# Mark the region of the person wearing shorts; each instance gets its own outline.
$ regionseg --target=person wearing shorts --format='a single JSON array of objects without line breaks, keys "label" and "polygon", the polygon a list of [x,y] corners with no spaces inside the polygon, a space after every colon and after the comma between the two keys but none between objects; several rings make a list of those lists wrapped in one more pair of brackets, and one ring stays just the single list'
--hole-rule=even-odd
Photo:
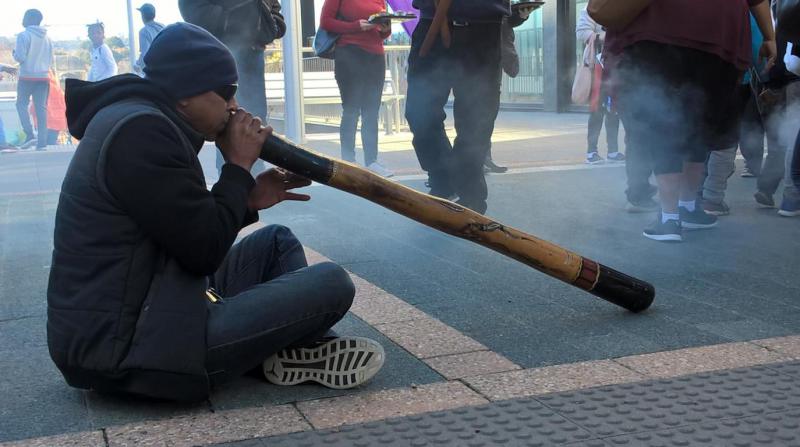
[{"label": "person wearing shorts", "polygon": [[695,201],[704,176],[704,163],[710,151],[732,148],[737,142],[738,122],[735,91],[741,72],[751,64],[748,12],[752,11],[765,38],[761,53],[774,60],[776,53],[775,39],[768,4],[762,0],[711,0],[700,3],[689,0],[654,0],[635,20],[622,30],[608,31],[606,45],[615,65],[617,105],[627,132],[630,144],[648,153],[658,185],[661,210],[655,222],[644,230],[643,236],[660,241],[683,241],[682,229],[702,229],[716,227],[717,218],[706,213]]}]

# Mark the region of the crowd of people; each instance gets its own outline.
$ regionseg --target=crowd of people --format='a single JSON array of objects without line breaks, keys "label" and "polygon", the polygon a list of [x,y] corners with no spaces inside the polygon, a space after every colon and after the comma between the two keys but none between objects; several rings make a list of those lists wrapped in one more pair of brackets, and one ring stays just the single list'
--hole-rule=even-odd
[{"label": "crowd of people", "polygon": [[[5,75],[17,77],[17,92],[16,107],[20,124],[24,133],[24,139],[16,144],[11,144],[6,138],[2,123],[0,120],[0,150],[6,153],[29,149],[35,146],[37,151],[45,151],[48,145],[57,145],[59,136],[67,130],[65,114],[64,95],[54,62],[54,48],[45,27],[41,26],[44,17],[39,9],[29,9],[24,14],[22,21],[23,31],[17,35],[15,47],[12,54],[19,67],[3,66],[0,70],[0,79]],[[105,42],[105,25],[98,21],[87,25],[87,35],[91,44],[89,54],[91,63],[86,80],[96,82],[118,75],[118,65],[110,48]],[[144,25],[139,34],[141,49],[140,56],[134,68],[139,74],[143,73],[143,59],[152,41],[163,26],[155,21],[155,8],[152,4],[146,3],[139,8]]]},{"label": "crowd of people", "polygon": [[[278,0],[239,1],[179,0],[184,21],[164,27],[156,21],[153,5],[142,5],[142,54],[132,74],[117,75],[100,22],[88,26],[93,62],[88,81],[68,80],[65,91],[69,132],[81,140],[64,179],[57,211],[48,297],[48,343],[51,356],[69,384],[81,388],[181,400],[204,400],[212,388],[254,369],[279,386],[312,381],[334,388],[350,388],[370,380],[384,364],[384,349],[371,339],[335,335],[330,329],[347,313],[356,291],[346,271],[331,262],[308,266],[300,243],[287,227],[267,225],[234,244],[240,229],[258,220],[258,212],[286,200],[308,201],[309,197],[292,191],[310,182],[282,169],[254,169],[268,135],[264,73],[264,47],[287,32]],[[746,157],[747,175],[758,177],[757,203],[772,207],[779,182],[784,181],[780,215],[800,216],[798,139],[800,91],[797,75],[798,7],[762,0],[639,0],[643,11],[623,26],[608,26],[589,9],[578,21],[578,39],[591,47],[584,59],[598,75],[591,106],[586,163],[601,163],[597,140],[605,120],[609,161],[626,163],[628,210],[659,212],[643,236],[657,241],[681,241],[683,230],[716,227],[717,216],[729,212],[723,198],[738,147]],[[490,198],[484,171],[500,169],[491,158],[492,135],[499,108],[502,70],[514,77],[519,68],[512,29],[526,20],[531,8],[512,8],[508,0],[414,0],[421,17],[413,33],[408,63],[406,116],[419,163],[428,176],[429,193],[484,214]],[[384,0],[325,0],[320,27],[339,36],[335,46],[336,78],[342,97],[341,158],[356,162],[355,140],[359,118],[365,165],[381,176],[393,175],[378,159],[377,113],[385,74],[383,39],[389,35],[389,24],[369,22],[370,15],[386,10]],[[29,139],[35,134],[22,118],[32,95],[38,129],[48,129],[47,101],[53,49],[41,25],[41,12],[28,10],[14,55],[20,63],[18,111]],[[216,142],[220,180],[209,190],[197,155],[206,140]],[[445,131],[446,105],[452,95],[456,138],[452,143]],[[617,134],[620,121],[626,131],[626,155],[620,150]],[[762,160],[764,134],[767,140],[767,159]]]},{"label": "crowd of people", "polygon": [[[599,92],[600,102],[614,107],[593,106],[589,127],[589,153],[587,163],[601,162],[596,147],[602,116],[606,116],[609,156],[617,149],[617,121],[620,117],[626,132],[628,210],[636,212],[659,211],[655,222],[643,231],[645,237],[660,241],[681,241],[683,230],[715,228],[719,216],[729,214],[730,209],[724,199],[728,178],[734,173],[737,150],[745,157],[744,177],[758,177],[754,199],[759,206],[776,208],[774,196],[782,182],[783,188],[778,214],[789,217],[800,216],[800,195],[790,174],[793,150],[800,126],[798,59],[789,35],[792,29],[783,22],[798,12],[791,2],[759,0],[699,3],[688,1],[663,2],[645,0],[643,11],[624,27],[605,31],[583,10],[577,29],[578,38],[589,46],[602,41],[604,48],[595,52],[603,73],[593,89]],[[764,136],[767,140],[767,155],[764,159]],[[650,175],[655,175],[656,185],[649,183]],[[657,192],[658,202],[652,199]]]}]

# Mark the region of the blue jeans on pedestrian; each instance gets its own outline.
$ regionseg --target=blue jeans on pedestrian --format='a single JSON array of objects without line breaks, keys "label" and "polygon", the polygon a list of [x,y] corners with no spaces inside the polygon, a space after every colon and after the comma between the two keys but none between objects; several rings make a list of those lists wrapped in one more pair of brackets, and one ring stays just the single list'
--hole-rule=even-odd
[{"label": "blue jeans on pedestrian", "polygon": [[20,122],[28,140],[34,137],[33,129],[28,110],[31,97],[33,97],[34,108],[37,119],[37,131],[39,135],[37,142],[37,148],[44,148],[47,144],[47,103],[49,92],[49,80],[26,80],[22,79],[18,81],[16,107],[19,117]]},{"label": "blue jeans on pedestrian", "polygon": [[209,303],[206,368],[213,385],[221,384],[258,366],[269,357],[287,347],[308,345],[326,335],[334,324],[344,317],[351,305],[355,293],[354,286],[347,272],[338,265],[328,262],[308,266],[302,246],[289,229],[278,224],[259,229],[233,246],[220,267],[211,280],[213,286],[224,299],[219,303]]},{"label": "blue jeans on pedestrian", "polygon": [[6,136],[5,138],[4,124],[2,119],[0,116],[0,146],[1,146],[7,145]]}]

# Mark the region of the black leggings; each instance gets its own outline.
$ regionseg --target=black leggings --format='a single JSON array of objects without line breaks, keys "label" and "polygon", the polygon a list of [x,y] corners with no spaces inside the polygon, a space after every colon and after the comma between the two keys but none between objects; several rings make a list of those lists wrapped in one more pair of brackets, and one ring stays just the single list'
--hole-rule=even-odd
[{"label": "black leggings", "polygon": [[365,165],[369,165],[377,160],[378,148],[378,119],[385,76],[385,60],[383,55],[370,53],[356,46],[348,45],[335,48],[335,77],[340,91],[343,109],[340,128],[340,141],[343,160],[355,162],[355,137],[359,116],[361,117],[361,136],[364,155]]}]

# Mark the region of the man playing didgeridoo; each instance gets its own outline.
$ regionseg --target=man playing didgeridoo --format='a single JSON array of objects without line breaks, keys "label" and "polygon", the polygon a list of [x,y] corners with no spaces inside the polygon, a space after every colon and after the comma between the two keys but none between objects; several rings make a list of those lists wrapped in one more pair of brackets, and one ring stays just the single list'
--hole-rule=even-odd
[{"label": "man playing didgeridoo", "polygon": [[[257,212],[287,200],[308,200],[308,196],[289,191],[310,184],[304,179],[273,168],[253,179],[249,171],[271,130],[235,103],[237,76],[235,62],[228,49],[204,29],[180,22],[164,29],[156,38],[145,58],[144,78],[125,74],[96,83],[70,81],[66,89],[67,115],[71,133],[81,140],[63,183],[56,216],[53,257],[48,292],[48,343],[51,356],[70,385],[81,388],[175,400],[204,400],[211,387],[260,366],[271,383],[287,385],[311,380],[335,388],[348,388],[368,381],[383,365],[384,351],[376,342],[363,338],[330,336],[329,329],[347,313],[355,293],[347,272],[332,262],[308,266],[301,245],[288,228],[275,225],[260,229],[233,245],[239,229],[258,220]],[[204,141],[214,141],[226,160],[219,181],[208,191],[197,155]]]},{"label": "man playing didgeridoo", "polygon": [[[450,199],[458,195],[458,203],[483,214],[486,210],[488,193],[482,167],[490,149],[495,120],[499,109],[501,81],[501,22],[511,14],[509,0],[414,0],[413,5],[420,10],[421,18],[413,33],[408,63],[408,88],[405,114],[413,135],[412,142],[421,166],[428,174],[431,195]],[[452,91],[454,97],[453,114],[457,137],[452,145],[445,131],[444,122],[446,116],[444,108]],[[435,20],[437,14],[444,20]]]}]

